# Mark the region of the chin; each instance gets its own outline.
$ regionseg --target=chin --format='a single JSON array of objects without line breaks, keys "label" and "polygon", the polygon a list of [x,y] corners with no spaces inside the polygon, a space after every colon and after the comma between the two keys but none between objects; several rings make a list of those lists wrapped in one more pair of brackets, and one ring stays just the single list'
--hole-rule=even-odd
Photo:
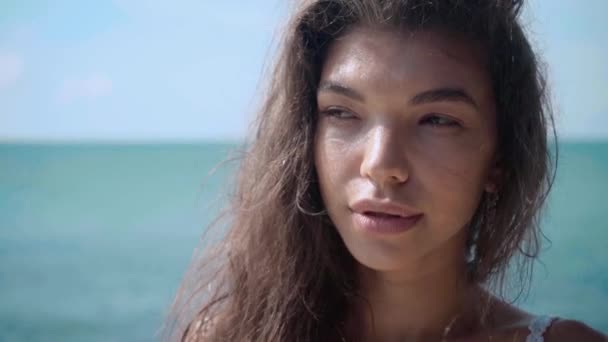
[{"label": "chin", "polygon": [[411,267],[412,264],[418,263],[421,259],[420,250],[419,246],[415,249],[407,247],[407,244],[394,244],[389,241],[362,239],[358,239],[352,236],[347,237],[342,234],[344,242],[348,251],[360,265],[372,270],[380,272],[389,272]]},{"label": "chin", "polygon": [[443,231],[439,239],[431,234],[424,234],[425,231],[412,231],[400,236],[393,236],[389,238],[373,238],[349,225],[348,230],[337,229],[347,249],[356,261],[365,268],[379,272],[391,272],[407,270],[414,272],[422,271],[433,268],[432,264],[445,264],[450,259],[454,261],[463,254],[466,237],[466,229],[449,232]]}]

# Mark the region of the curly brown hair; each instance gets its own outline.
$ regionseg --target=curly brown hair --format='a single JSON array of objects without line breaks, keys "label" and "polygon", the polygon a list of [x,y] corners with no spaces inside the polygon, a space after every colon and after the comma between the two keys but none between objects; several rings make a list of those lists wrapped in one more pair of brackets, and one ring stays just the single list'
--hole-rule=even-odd
[{"label": "curly brown hair", "polygon": [[554,178],[554,159],[548,141],[548,133],[555,135],[542,66],[533,50],[519,21],[523,1],[511,0],[316,0],[298,2],[283,38],[281,51],[271,72],[269,88],[256,120],[256,135],[244,151],[236,181],[236,190],[227,210],[228,230],[216,248],[205,250],[205,258],[195,263],[183,283],[169,316],[166,335],[170,340],[239,341],[312,341],[330,340],[338,337],[350,297],[357,296],[356,262],[347,250],[326,213],[321,200],[314,166],[313,143],[317,118],[316,93],[321,69],[328,45],[354,25],[371,25],[408,30],[433,30],[460,34],[483,47],[496,101],[497,115],[497,151],[503,176],[494,222],[491,226],[481,219],[487,200],[483,197],[470,224],[469,248],[475,247],[475,256],[470,262],[469,281],[481,284],[503,284],[508,266],[518,260],[515,274],[528,279],[531,263],[538,254],[540,239],[539,216]]}]

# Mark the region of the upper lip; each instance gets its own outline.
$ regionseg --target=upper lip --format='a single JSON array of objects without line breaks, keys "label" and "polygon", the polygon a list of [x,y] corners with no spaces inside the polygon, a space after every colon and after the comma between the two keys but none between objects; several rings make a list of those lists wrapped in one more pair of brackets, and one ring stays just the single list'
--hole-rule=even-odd
[{"label": "upper lip", "polygon": [[354,202],[350,207],[353,211],[361,214],[370,213],[377,213],[386,214],[404,217],[411,217],[423,214],[408,207],[408,206],[391,201],[384,201],[372,199],[362,199]]}]

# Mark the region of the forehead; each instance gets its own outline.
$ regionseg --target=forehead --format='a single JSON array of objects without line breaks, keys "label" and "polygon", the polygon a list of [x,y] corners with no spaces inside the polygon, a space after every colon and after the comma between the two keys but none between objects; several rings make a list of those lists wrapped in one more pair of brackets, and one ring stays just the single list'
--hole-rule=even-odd
[{"label": "forehead", "polygon": [[487,96],[491,90],[491,83],[480,48],[462,37],[431,31],[412,32],[362,27],[356,27],[330,44],[322,70],[321,80],[331,80],[349,84],[353,83],[380,91],[397,90],[409,91],[426,90],[438,87],[459,87],[466,88],[480,97]]}]

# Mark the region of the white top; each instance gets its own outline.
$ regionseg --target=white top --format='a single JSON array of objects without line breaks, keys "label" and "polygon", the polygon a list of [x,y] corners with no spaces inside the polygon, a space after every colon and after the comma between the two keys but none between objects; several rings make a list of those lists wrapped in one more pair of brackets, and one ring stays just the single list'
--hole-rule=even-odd
[{"label": "white top", "polygon": [[526,342],[543,342],[544,338],[543,336],[546,331],[556,318],[549,316],[536,316],[533,320],[528,327],[531,333],[526,337]]}]

